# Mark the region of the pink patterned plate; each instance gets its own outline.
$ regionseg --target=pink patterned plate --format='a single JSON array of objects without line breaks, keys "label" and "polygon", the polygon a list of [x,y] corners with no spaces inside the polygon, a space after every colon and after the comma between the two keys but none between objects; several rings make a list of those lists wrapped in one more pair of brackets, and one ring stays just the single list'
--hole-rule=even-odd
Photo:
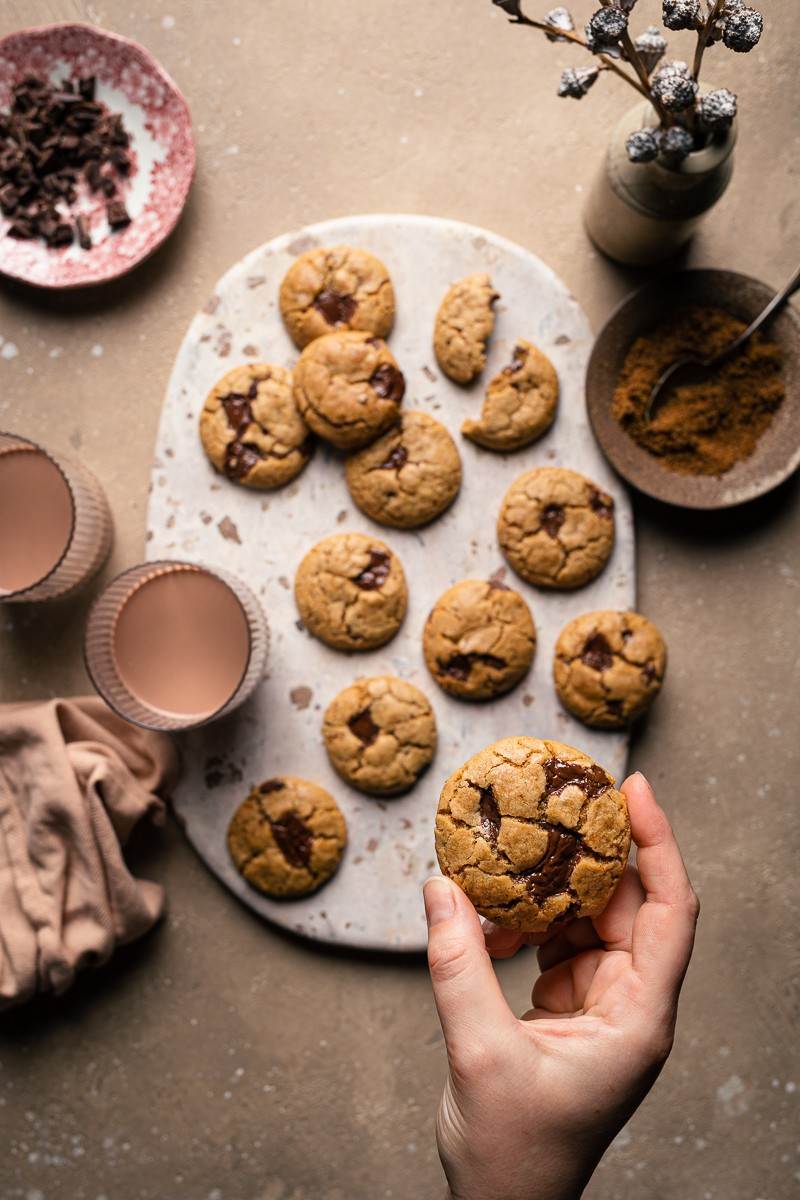
[{"label": "pink patterned plate", "polygon": [[188,107],[176,84],[148,52],[137,43],[87,24],[69,23],[25,29],[0,39],[0,107],[8,107],[12,87],[29,73],[54,81],[92,75],[97,79],[96,97],[121,115],[131,138],[131,169],[127,179],[121,181],[120,194],[132,219],[127,227],[114,232],[108,226],[102,196],[81,190],[73,214],[81,213],[90,226],[93,248],[83,251],[76,242],[64,248],[49,248],[42,239],[20,240],[5,235],[11,221],[0,217],[0,273],[33,285],[49,288],[69,288],[106,282],[127,272],[156,250],[173,229],[183,209],[195,170],[195,150]]}]

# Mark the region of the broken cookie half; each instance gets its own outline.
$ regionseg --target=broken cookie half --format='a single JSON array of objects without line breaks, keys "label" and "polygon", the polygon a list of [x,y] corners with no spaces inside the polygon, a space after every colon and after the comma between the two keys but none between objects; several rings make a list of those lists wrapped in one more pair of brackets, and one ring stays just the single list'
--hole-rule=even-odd
[{"label": "broken cookie half", "polygon": [[500,296],[494,289],[488,274],[477,272],[454,283],[447,292],[437,312],[434,331],[434,350],[439,365],[449,378],[460,384],[469,384],[481,373],[486,364],[486,346],[494,328],[495,318],[493,305]]},{"label": "broken cookie half", "polygon": [[488,384],[480,418],[464,420],[461,431],[466,438],[487,449],[506,452],[526,447],[544,435],[555,420],[559,396],[558,376],[550,359],[529,341],[518,339],[514,347],[511,360]]}]

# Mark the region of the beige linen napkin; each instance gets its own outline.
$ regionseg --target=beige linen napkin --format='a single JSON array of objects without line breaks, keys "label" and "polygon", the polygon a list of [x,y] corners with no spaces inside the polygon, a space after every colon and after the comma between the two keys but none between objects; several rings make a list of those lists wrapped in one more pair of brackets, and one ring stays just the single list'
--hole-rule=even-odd
[{"label": "beige linen napkin", "polygon": [[23,1001],[38,991],[64,991],[80,968],[106,961],[116,945],[132,941],[150,929],[164,911],[164,894],[160,885],[132,877],[121,851],[136,823],[145,815],[161,823],[165,808],[155,791],[170,786],[177,776],[177,754],[167,736],[140,730],[117,717],[100,699],[89,697],[0,706],[0,1009]]}]

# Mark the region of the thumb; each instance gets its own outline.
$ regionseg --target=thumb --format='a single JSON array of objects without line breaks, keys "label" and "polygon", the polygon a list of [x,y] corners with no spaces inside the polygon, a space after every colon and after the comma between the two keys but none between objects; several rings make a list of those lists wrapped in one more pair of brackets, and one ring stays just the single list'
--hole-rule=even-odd
[{"label": "thumb", "polygon": [[446,877],[433,877],[424,884],[424,900],[429,930],[428,959],[435,1002],[451,1063],[458,1065],[506,1034],[516,1021],[503,996],[486,949],[482,928],[477,912],[458,886]]}]

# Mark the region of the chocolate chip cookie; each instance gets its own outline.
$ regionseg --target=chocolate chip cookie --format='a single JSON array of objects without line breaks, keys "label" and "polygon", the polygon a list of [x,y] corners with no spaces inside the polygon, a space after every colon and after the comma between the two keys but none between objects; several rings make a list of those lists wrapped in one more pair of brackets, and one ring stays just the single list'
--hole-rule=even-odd
[{"label": "chocolate chip cookie", "polygon": [[425,412],[403,412],[399,423],[366,448],[350,457],[346,465],[346,480],[351,496],[360,509],[378,523],[399,528],[413,528],[427,524],[441,514],[455,499],[461,485],[461,460],[453,439],[441,423]]},{"label": "chocolate chip cookie", "polygon": [[326,710],[323,726],[323,738],[332,765],[345,780],[361,791],[376,795],[395,795],[409,790],[433,759],[437,741],[436,720],[430,704],[421,690],[403,680],[389,675],[356,681],[337,695]]},{"label": "chocolate chip cookie", "polygon": [[362,330],[382,338],[387,336],[392,327],[395,309],[394,291],[387,269],[380,260],[363,249],[342,245],[330,248],[315,248],[301,255],[288,270],[280,287],[279,304],[282,317],[294,342],[301,350],[314,339],[339,329]]},{"label": "chocolate chip cookie", "polygon": [[584,585],[596,576],[606,564],[614,545],[614,503],[612,498],[579,473],[563,468],[536,468],[518,477],[509,488],[503,501],[498,522],[498,540],[507,560],[518,575],[529,583],[544,588],[573,589]]},{"label": "chocolate chip cookie", "polygon": [[338,868],[347,840],[345,820],[333,797],[317,784],[292,776],[280,776],[268,780],[256,787],[237,809],[228,827],[227,842],[230,855],[239,873],[257,890],[274,897],[296,897],[314,891],[329,879]]},{"label": "chocolate chip cookie", "polygon": [[443,786],[435,823],[436,850],[442,872],[457,882],[481,914],[497,924],[528,932],[546,931],[554,922],[579,917],[596,917],[604,910],[622,875],[630,849],[630,829],[625,796],[614,788],[614,780],[588,756],[570,746],[529,737],[511,737],[498,742],[470,758]]},{"label": "chocolate chip cookie", "polygon": [[556,644],[553,668],[555,685],[560,700],[573,715],[589,726],[608,729],[624,728],[646,712],[661,688],[666,667],[666,645],[657,627],[642,615],[633,612],[604,610],[580,615],[569,622],[562,630]]},{"label": "chocolate chip cookie", "polygon": [[309,632],[333,648],[344,650],[369,650],[383,645],[393,637],[402,623],[407,608],[407,586],[402,566],[394,552],[381,540],[359,533],[337,533],[324,538],[305,555],[297,571],[295,581],[295,599],[302,619]]},{"label": "chocolate chip cookie", "polygon": [[515,686],[530,669],[536,646],[536,631],[528,605],[519,594],[498,581],[464,580],[447,590],[437,601],[428,618],[423,635],[423,650],[426,663],[434,679],[445,692],[464,699],[483,700],[505,693]]},{"label": "chocolate chip cookie", "polygon": [[356,449],[364,446],[397,421],[405,389],[405,380],[385,342],[367,332],[348,331],[329,334],[313,341],[305,348],[294,370],[294,396],[301,414],[312,430],[340,449]]},{"label": "chocolate chip cookie", "polygon": [[279,366],[252,362],[235,368],[223,376],[209,393],[200,416],[200,436],[203,447],[213,466],[233,481],[252,488],[269,489],[281,487],[299,474],[311,457],[314,439],[300,413],[293,397],[291,372]]},{"label": "chocolate chip cookie", "polygon": [[462,435],[487,449],[504,452],[520,449],[539,439],[551,426],[555,418],[559,393],[558,377],[550,360],[530,342],[519,339],[514,348],[511,362],[494,377],[488,385],[480,419],[466,419],[462,425]]},{"label": "chocolate chip cookie", "polygon": [[494,291],[489,275],[480,273],[468,276],[452,285],[445,295],[436,315],[434,334],[434,352],[441,368],[454,382],[468,384],[479,375],[486,365],[486,346],[494,327],[495,320],[493,306],[500,295]]}]

